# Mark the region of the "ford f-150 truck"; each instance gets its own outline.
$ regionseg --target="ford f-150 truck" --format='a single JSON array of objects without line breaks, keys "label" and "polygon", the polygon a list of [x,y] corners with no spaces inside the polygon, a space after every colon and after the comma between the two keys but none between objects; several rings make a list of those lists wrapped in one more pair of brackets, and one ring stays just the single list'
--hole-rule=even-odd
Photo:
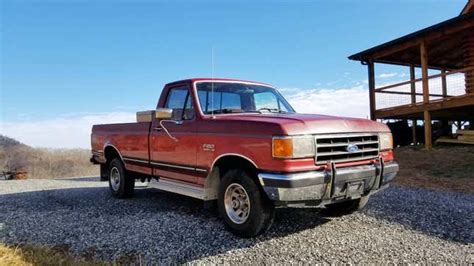
[{"label": "ford f-150 truck", "polygon": [[[399,168],[393,157],[392,136],[387,126],[370,120],[297,113],[277,90],[266,84],[239,80],[198,78],[179,81],[167,84],[164,88],[155,110],[138,112],[136,123],[93,125],[91,138],[92,154],[91,162],[101,165],[101,179],[108,180],[111,194],[119,199],[133,196],[135,180],[147,180],[150,187],[209,201],[217,200],[218,210],[229,230],[240,236],[253,237],[266,231],[272,224],[275,207],[304,205],[321,207],[329,214],[340,214],[351,213],[365,206],[370,195],[383,189],[396,175]],[[316,106],[324,102],[314,102]]]}]

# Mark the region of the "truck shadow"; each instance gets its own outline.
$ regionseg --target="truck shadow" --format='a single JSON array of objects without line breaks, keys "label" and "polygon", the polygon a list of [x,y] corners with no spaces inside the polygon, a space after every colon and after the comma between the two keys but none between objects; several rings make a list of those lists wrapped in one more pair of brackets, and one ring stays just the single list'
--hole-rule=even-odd
[{"label": "truck shadow", "polygon": [[[204,207],[201,201],[183,196],[142,187],[138,187],[134,198],[122,200],[112,198],[105,183],[95,182],[96,186],[67,188],[0,195],[0,240],[7,244],[18,244],[23,243],[57,245],[69,244],[72,250],[93,255],[100,258],[111,260],[124,256],[139,256],[150,257],[164,263],[179,263],[188,262],[198,258],[222,254],[232,250],[251,247],[260,243],[318,227],[332,220],[321,215],[318,210],[313,208],[293,208],[277,209],[274,226],[265,235],[251,239],[239,238],[226,231],[215,210]],[[404,225],[418,231],[445,239],[465,243],[473,243],[472,229],[470,234],[464,236],[458,227],[473,228],[473,222],[469,215],[461,213],[461,219],[444,219],[459,209],[442,208],[444,197],[436,198],[441,202],[431,202],[432,206],[429,210],[411,207],[417,199],[405,188],[393,187],[382,194],[374,197],[363,214]],[[472,204],[465,211],[472,211]]]}]

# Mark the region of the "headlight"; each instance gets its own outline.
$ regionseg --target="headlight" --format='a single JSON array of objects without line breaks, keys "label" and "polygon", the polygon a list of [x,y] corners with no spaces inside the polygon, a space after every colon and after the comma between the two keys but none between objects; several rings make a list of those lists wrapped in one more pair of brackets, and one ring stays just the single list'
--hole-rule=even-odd
[{"label": "headlight", "polygon": [[274,158],[300,158],[311,157],[315,156],[315,151],[314,136],[283,136],[281,137],[273,137],[272,142],[272,154]]},{"label": "headlight", "polygon": [[379,136],[380,150],[386,150],[393,149],[393,140],[392,133],[380,133]]}]

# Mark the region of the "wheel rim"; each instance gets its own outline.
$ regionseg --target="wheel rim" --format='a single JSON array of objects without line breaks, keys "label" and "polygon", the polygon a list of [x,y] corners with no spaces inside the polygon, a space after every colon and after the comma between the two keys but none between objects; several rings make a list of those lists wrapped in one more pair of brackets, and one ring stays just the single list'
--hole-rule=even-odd
[{"label": "wheel rim", "polygon": [[113,167],[110,172],[110,183],[114,191],[118,191],[120,186],[120,173],[117,167]]},{"label": "wheel rim", "polygon": [[229,219],[233,222],[237,224],[241,224],[247,221],[250,211],[250,201],[247,192],[240,184],[234,183],[227,187],[224,197],[225,210]]}]

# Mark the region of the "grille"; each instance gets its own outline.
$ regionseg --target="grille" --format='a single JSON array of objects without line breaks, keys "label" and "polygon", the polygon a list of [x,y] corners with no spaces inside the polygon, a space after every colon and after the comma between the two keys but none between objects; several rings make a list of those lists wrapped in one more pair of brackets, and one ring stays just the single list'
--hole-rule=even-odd
[{"label": "grille", "polygon": [[[377,134],[337,134],[333,135],[316,135],[316,155],[315,160],[316,164],[325,164],[328,162],[336,162],[334,163],[343,162],[356,161],[377,158],[379,154],[379,142]],[[356,145],[358,149],[349,152],[347,147],[351,144]]]}]

